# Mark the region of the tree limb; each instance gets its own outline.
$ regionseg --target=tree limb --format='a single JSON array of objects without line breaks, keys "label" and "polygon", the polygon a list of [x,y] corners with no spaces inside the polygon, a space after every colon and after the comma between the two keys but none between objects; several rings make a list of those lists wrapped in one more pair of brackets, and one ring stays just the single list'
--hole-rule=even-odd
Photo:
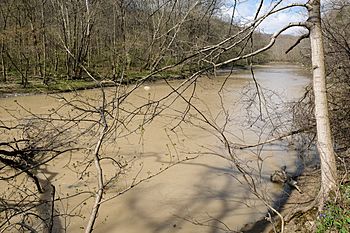
[{"label": "tree limb", "polygon": [[289,49],[285,51],[285,54],[287,54],[292,50],[304,39],[310,38],[309,37],[310,33],[309,32],[305,34],[304,34],[298,38],[298,39]]},{"label": "tree limb", "polygon": [[235,146],[235,148],[240,149],[240,150],[250,148],[259,146],[263,145],[268,144],[275,141],[297,134],[308,131],[314,128],[314,126],[311,126],[311,127],[299,129],[298,130],[294,130],[290,132],[284,134],[280,136],[267,140],[266,141],[255,144],[249,145],[239,146]]}]

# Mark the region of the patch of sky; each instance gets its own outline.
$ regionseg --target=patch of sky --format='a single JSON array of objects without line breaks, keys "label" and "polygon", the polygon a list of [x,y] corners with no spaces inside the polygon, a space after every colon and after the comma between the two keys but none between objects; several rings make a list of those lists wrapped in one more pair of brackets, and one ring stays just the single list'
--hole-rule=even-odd
[{"label": "patch of sky", "polygon": [[[222,17],[227,21],[230,21],[232,15],[234,12],[234,18],[233,22],[241,26],[245,26],[251,23],[255,16],[261,2],[263,3],[259,16],[261,16],[267,13],[273,9],[277,9],[293,4],[304,4],[308,1],[306,0],[240,0],[224,0],[222,5],[220,9]],[[281,29],[290,23],[299,22],[304,22],[307,18],[307,10],[303,7],[298,6],[294,6],[280,12],[273,14],[269,16],[259,25],[258,30],[264,33],[271,34]],[[282,34],[287,34],[298,35],[304,33],[306,30],[299,27],[295,27],[287,30]],[[234,7],[235,7],[235,11],[233,12]]]}]

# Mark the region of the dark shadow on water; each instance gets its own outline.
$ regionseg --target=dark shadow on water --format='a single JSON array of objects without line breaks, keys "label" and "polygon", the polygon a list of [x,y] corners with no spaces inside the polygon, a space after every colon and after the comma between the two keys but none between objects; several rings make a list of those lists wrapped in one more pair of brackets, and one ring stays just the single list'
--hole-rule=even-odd
[{"label": "dark shadow on water", "polygon": [[[143,198],[142,193],[151,192],[160,188],[157,184],[153,185],[150,183],[146,186],[142,186],[139,192],[135,191],[129,194],[125,203],[132,216],[137,219],[141,219],[145,232],[161,233],[166,232],[172,233],[179,232],[187,232],[185,226],[190,222],[200,229],[202,228],[202,232],[210,233],[229,232],[237,232],[240,226],[232,224],[226,220],[241,216],[251,216],[252,221],[257,216],[264,215],[263,204],[256,204],[259,200],[250,193],[249,188],[238,187],[233,177],[238,177],[241,175],[231,163],[226,165],[209,163],[205,160],[200,160],[196,159],[182,164],[184,169],[203,169],[198,175],[199,179],[194,182],[191,188],[194,192],[190,192],[179,198],[164,199],[165,208],[172,206],[171,211],[171,215],[168,215],[160,221],[157,215],[154,217],[150,216],[150,210],[141,206],[148,200]],[[279,210],[285,205],[292,190],[289,186],[285,186],[281,194],[273,197],[274,202],[273,207]],[[242,232],[262,232],[270,223],[263,219],[255,223],[246,226]],[[166,164],[169,162],[165,156],[158,153],[148,153],[142,155],[151,159],[160,164]],[[218,210],[208,214],[207,219],[195,219],[196,217],[205,215],[206,208],[211,205],[216,205]],[[122,224],[123,218],[113,220],[109,225],[109,229],[118,229],[118,225]],[[260,180],[264,183],[269,183],[270,178],[269,175],[263,175]],[[293,175],[297,176],[301,174],[304,166],[300,165]],[[285,152],[284,148],[272,148],[264,148],[268,152],[280,150]],[[222,181],[218,187],[217,183],[218,175]],[[242,192],[238,198],[234,194],[237,192]],[[248,198],[253,204],[248,206]],[[177,177],[173,176],[173,181],[176,181]],[[176,182],[174,182],[172,187],[175,188]],[[252,211],[243,211],[248,208]],[[240,222],[236,218],[237,225]],[[201,225],[204,221],[207,225]],[[170,179],[169,183],[173,182]]]},{"label": "dark shadow on water", "polygon": [[[254,214],[259,214],[258,209],[265,209],[263,204],[255,197],[251,194],[250,190],[235,182],[233,177],[237,177],[242,174],[229,165],[225,166],[212,164],[201,161],[194,160],[183,164],[184,169],[195,169],[199,168],[203,169],[199,176],[201,178],[194,182],[192,188],[195,191],[187,196],[181,197],[177,200],[169,199],[171,203],[167,203],[173,206],[172,214],[159,221],[157,217],[153,218],[149,216],[149,210],[144,210],[140,206],[144,201],[140,192],[134,192],[130,194],[127,202],[128,210],[144,222],[145,228],[154,233],[173,232],[186,232],[186,224],[190,223],[195,225],[204,232],[208,233],[231,232],[237,232],[237,226],[228,222],[227,219],[241,216],[245,219],[247,215]],[[164,156],[155,153],[145,155],[148,157],[154,157],[157,162],[161,163],[165,163]],[[147,187],[142,187],[142,194],[159,188],[155,185],[148,184]],[[217,207],[216,211],[206,214],[206,208],[211,205],[215,205]],[[262,182],[269,182],[269,176],[260,176]],[[119,221],[114,221],[116,229]],[[236,192],[240,193],[239,197],[234,196]],[[248,207],[248,198],[252,204]],[[222,181],[217,185],[218,179]],[[249,207],[252,210],[245,211]],[[260,216],[264,213],[260,211]]]},{"label": "dark shadow on water", "polygon": [[[306,168],[313,167],[319,163],[319,159],[316,148],[312,148],[307,152],[308,156],[302,155],[306,151],[299,151],[299,161],[297,161],[297,170],[292,175],[296,181],[298,177],[302,175]],[[271,224],[266,215],[265,217],[255,222],[247,224],[241,229],[241,233],[260,233],[265,231]],[[299,192],[289,186],[290,185],[285,184],[281,193],[275,200],[272,206],[278,211],[281,211],[285,206],[292,192]],[[276,214],[270,212],[272,218],[276,216]]]},{"label": "dark shadow on water", "polygon": [[[240,230],[242,231],[240,232],[247,233],[260,233],[267,229],[271,223],[271,222],[267,220],[267,216],[259,220],[254,223],[248,224]],[[279,211],[282,209],[287,202],[290,195],[292,191],[296,191],[297,190],[292,190],[289,185],[284,185],[284,187],[282,193],[278,196],[273,204],[273,208]],[[271,213],[270,213],[272,217],[276,215],[277,214]]]},{"label": "dark shadow on water", "polygon": [[40,195],[40,199],[42,203],[37,208],[38,213],[41,218],[43,222],[42,231],[44,233],[63,233],[64,231],[61,221],[58,215],[57,216],[58,211],[56,210],[54,198],[55,192],[55,188],[51,182],[59,173],[50,172],[45,166],[45,168],[42,167],[40,171],[47,177],[44,179],[40,179],[43,188],[45,192]]}]

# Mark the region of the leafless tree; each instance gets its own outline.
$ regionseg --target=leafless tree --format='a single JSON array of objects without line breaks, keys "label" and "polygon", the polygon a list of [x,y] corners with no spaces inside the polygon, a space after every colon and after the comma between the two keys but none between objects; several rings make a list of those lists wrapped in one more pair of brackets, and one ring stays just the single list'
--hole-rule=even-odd
[{"label": "leafless tree", "polygon": [[[281,34],[288,29],[294,27],[303,27],[309,31],[312,51],[313,73],[318,147],[321,159],[322,185],[319,201],[322,205],[336,185],[336,174],[335,159],[330,132],[325,81],[325,71],[321,28],[320,1],[310,1],[306,4],[295,3],[286,6],[282,6],[282,0],[276,1],[267,12],[261,12],[262,1],[251,23],[232,32],[230,24],[230,34],[219,40],[210,41],[210,28],[204,34],[191,32],[200,26],[210,26],[211,19],[218,8],[219,1],[154,1],[150,8],[142,1],[118,1],[121,20],[122,59],[126,59],[133,51],[135,60],[143,52],[129,49],[126,43],[127,38],[135,44],[140,41],[131,37],[126,30],[128,14],[132,15],[153,12],[145,18],[150,21],[147,28],[151,33],[145,62],[150,74],[144,76],[132,85],[122,85],[124,69],[133,61],[126,61],[122,68],[122,75],[116,82],[112,80],[100,80],[91,72],[89,52],[91,48],[95,14],[99,8],[100,1],[88,1],[84,2],[53,0],[49,3],[59,12],[56,18],[60,27],[59,40],[54,43],[65,52],[65,65],[67,76],[80,77],[84,75],[95,82],[98,87],[98,96],[90,99],[79,92],[68,96],[55,96],[60,104],[48,114],[40,115],[27,111],[28,118],[24,120],[7,110],[14,118],[14,125],[6,121],[1,122],[1,128],[7,136],[1,144],[2,181],[12,190],[1,202],[4,209],[1,226],[5,230],[26,229],[34,232],[41,229],[48,231],[64,229],[68,226],[53,226],[58,217],[70,217],[74,212],[58,213],[57,203],[62,203],[73,197],[81,196],[83,200],[94,199],[85,231],[92,232],[101,204],[122,194],[144,181],[153,177],[180,163],[194,158],[188,157],[171,162],[154,174],[140,179],[137,173],[132,182],[118,193],[108,196],[107,190],[117,182],[121,175],[127,172],[133,159],[116,158],[107,154],[107,147],[119,142],[123,138],[143,131],[145,126],[171,109],[174,102],[180,100],[184,105],[181,110],[175,108],[177,122],[173,129],[185,123],[210,131],[221,143],[225,150],[225,155],[213,151],[213,155],[221,157],[230,162],[239,173],[241,177],[231,177],[248,186],[250,191],[281,219],[282,233],[284,222],[283,217],[271,203],[264,190],[258,190],[263,160],[258,153],[256,158],[257,168],[250,166],[235,154],[235,150],[252,146],[259,146],[278,139],[274,138],[252,145],[238,145],[232,142],[232,134],[226,126],[230,119],[225,105],[221,102],[219,106],[222,111],[223,122],[218,123],[214,117],[196,106],[196,86],[199,79],[206,74],[216,75],[217,69],[253,57],[270,49]],[[57,197],[52,181],[43,167],[60,156],[68,156],[71,151],[79,151],[79,165],[68,162],[67,166],[74,171],[82,180],[89,179],[90,172],[97,177],[96,187],[63,197]],[[195,66],[190,75],[175,86],[167,81],[170,91],[166,95],[147,101],[139,105],[129,102],[129,97],[159,73],[189,64]],[[269,16],[294,7],[302,7],[309,11],[309,19],[305,22],[291,23],[272,35],[267,43],[262,45],[254,43],[255,32],[260,24]],[[255,93],[253,100],[257,103],[257,119],[262,118],[264,111],[269,115],[266,98],[251,69]],[[24,78],[24,86],[27,81],[30,62],[24,51],[20,52],[23,62],[27,62],[25,70],[21,66],[16,68]],[[177,53],[175,61],[168,60],[175,51],[186,46],[192,49]],[[117,34],[114,30],[112,51],[116,54]],[[191,39],[182,42],[180,35],[187,30],[191,30],[186,36]],[[145,24],[131,29],[137,31],[136,35],[141,35]],[[280,139],[299,132],[298,130],[276,136]],[[104,87],[105,81],[114,83],[115,87],[111,90]],[[42,205],[49,205],[51,211],[47,214],[42,212]],[[112,165],[107,175],[105,174],[104,161]],[[42,39],[42,49],[46,52],[46,35]],[[11,53],[6,53],[15,68],[17,63],[12,58]],[[116,27],[117,12],[112,24]],[[226,80],[222,85],[219,93],[225,88]],[[41,57],[37,56],[37,63],[41,63]],[[42,25],[46,18],[41,14]],[[37,50],[40,43],[34,40]],[[21,16],[16,23],[21,24]],[[35,190],[30,186],[33,181]],[[90,167],[95,164],[95,170]]]}]

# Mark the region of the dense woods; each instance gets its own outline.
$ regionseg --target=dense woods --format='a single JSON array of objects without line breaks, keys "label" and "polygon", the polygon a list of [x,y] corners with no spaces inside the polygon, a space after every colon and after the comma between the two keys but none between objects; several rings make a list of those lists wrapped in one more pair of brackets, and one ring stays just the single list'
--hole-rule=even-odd
[{"label": "dense woods", "polygon": [[[124,78],[156,70],[162,67],[178,63],[186,59],[180,66],[169,72],[178,73],[191,72],[199,67],[208,66],[213,58],[217,62],[223,61],[230,57],[239,55],[246,49],[249,39],[244,40],[233,47],[220,52],[220,57],[215,54],[209,54],[208,63],[194,59],[187,59],[190,55],[209,45],[216,43],[235,34],[241,28],[232,24],[227,16],[223,16],[221,10],[223,1],[195,0],[170,1],[108,0],[104,1],[98,0],[79,1],[75,0],[35,0],[31,1],[17,0],[5,0],[0,2],[1,15],[0,22],[1,82],[15,80],[25,87],[30,83],[41,83],[48,85],[58,80],[81,79],[85,74],[82,69],[82,65],[88,69],[96,78],[108,78],[115,81]],[[294,55],[285,58],[283,49],[287,49],[290,40],[276,44],[283,44],[275,49],[271,57],[268,52],[257,55],[253,60],[259,63],[273,60],[298,61],[299,51],[293,51]],[[268,41],[269,36],[254,32],[254,48],[260,47]],[[247,37],[248,32],[239,36]],[[241,61],[237,64],[247,64]]]},{"label": "dense woods", "polygon": [[[22,85],[26,85],[29,77],[41,77],[46,84],[53,77],[82,78],[82,73],[81,63],[99,76],[107,76],[113,78],[122,77],[124,70],[153,70],[162,65],[172,64],[181,60],[191,51],[221,39],[230,31],[229,27],[215,17],[219,5],[203,1],[199,5],[194,1],[141,1],[133,0],[83,1],[48,0],[22,1],[1,1],[1,35],[2,81],[6,80],[8,76],[18,75],[22,78]],[[222,25],[227,28],[223,31]]]},{"label": "dense woods", "polygon": [[339,3],[339,5],[335,4],[332,10],[331,9],[323,20],[324,28],[324,32],[326,43],[326,59],[329,79],[328,88],[330,98],[331,118],[333,129],[333,133],[337,149],[340,151],[344,151],[350,148],[350,106],[349,102],[350,94],[350,29],[349,31],[350,20],[349,16],[350,12],[350,5],[343,3]]}]

